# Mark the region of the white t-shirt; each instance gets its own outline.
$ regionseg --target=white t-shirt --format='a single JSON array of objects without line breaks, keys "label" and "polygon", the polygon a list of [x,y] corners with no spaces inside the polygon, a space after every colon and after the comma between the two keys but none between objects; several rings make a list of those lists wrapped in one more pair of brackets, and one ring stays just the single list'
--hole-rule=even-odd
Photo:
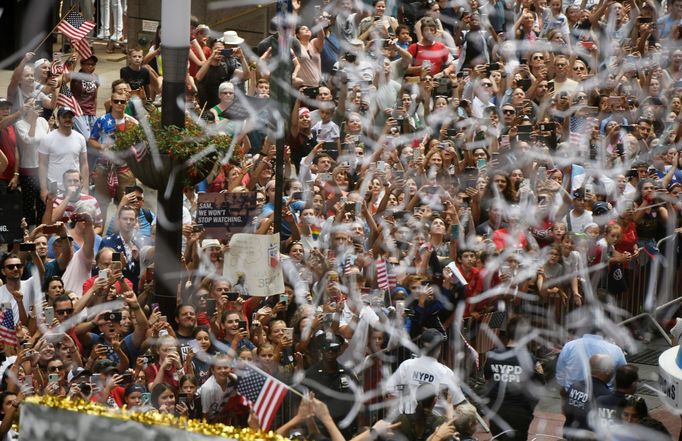
[{"label": "white t-shirt", "polygon": [[83,293],[83,285],[87,279],[91,276],[93,261],[86,259],[82,247],[74,254],[65,271],[62,277],[65,291],[72,291],[79,297],[81,297]]},{"label": "white t-shirt", "polygon": [[212,374],[199,389],[198,392],[200,395],[203,413],[206,415],[215,415],[221,411],[224,398],[225,392],[216,381],[214,376]]},{"label": "white t-shirt", "polygon": [[47,168],[47,176],[48,182],[53,181],[57,183],[60,190],[64,191],[63,184],[63,173],[70,169],[80,170],[80,153],[86,154],[86,142],[84,136],[72,129],[70,136],[65,136],[58,130],[54,130],[44,137],[38,149],[38,152],[49,156]]},{"label": "white t-shirt", "polygon": [[425,384],[434,384],[439,391],[441,386],[447,386],[452,395],[452,402],[456,405],[466,400],[458,384],[457,377],[451,369],[437,361],[434,357],[424,356],[418,358],[407,360],[402,363],[395,372],[388,380],[385,387],[386,392],[394,395],[399,398],[399,410],[401,413],[412,414],[415,412],[417,404],[417,390],[420,385]]},{"label": "white t-shirt", "polygon": [[49,124],[44,118],[38,117],[36,121],[36,126],[33,138],[29,134],[31,125],[26,121],[22,119],[15,123],[17,145],[20,152],[20,167],[26,169],[35,168],[39,168],[38,153],[38,148],[42,140],[49,133]]},{"label": "white t-shirt", "polygon": [[340,138],[340,129],[338,125],[332,121],[325,123],[320,121],[312,127],[312,131],[318,133],[316,138],[318,142],[331,141],[335,141]]},{"label": "white t-shirt", "polygon": [[577,233],[582,233],[587,225],[593,222],[592,212],[586,209],[580,216],[576,216],[573,209],[571,209],[568,214],[565,220],[569,231]]},{"label": "white t-shirt", "polygon": [[[38,296],[35,295],[35,290],[33,286],[33,276],[27,280],[22,280],[20,283],[20,290],[23,296],[23,303],[26,311],[28,312],[31,305],[35,303],[37,300],[42,301],[42,294],[38,286]],[[0,304],[8,303],[11,304],[15,326],[19,321],[19,309],[18,304],[9,291],[6,285],[0,286]]]}]

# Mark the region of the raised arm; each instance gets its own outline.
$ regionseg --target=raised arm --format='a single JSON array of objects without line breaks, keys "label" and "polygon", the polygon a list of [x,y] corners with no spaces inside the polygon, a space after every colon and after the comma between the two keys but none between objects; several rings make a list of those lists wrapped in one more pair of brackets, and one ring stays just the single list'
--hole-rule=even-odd
[{"label": "raised arm", "polygon": [[28,62],[34,58],[35,54],[34,52],[27,52],[21,61],[14,70],[10,79],[10,82],[7,88],[7,95],[8,99],[12,99],[16,96],[21,79],[23,75],[24,68]]}]

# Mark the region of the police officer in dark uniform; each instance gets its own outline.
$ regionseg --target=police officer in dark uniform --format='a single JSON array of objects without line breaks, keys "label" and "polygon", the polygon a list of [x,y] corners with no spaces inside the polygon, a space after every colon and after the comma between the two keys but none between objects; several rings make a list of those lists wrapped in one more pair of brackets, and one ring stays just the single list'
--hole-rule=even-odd
[{"label": "police officer in dark uniform", "polygon": [[615,377],[615,390],[609,394],[597,398],[596,403],[599,419],[607,426],[621,421],[623,409],[626,407],[628,395],[635,395],[639,379],[637,366],[630,364],[617,367]]},{"label": "police officer in dark uniform", "polygon": [[595,402],[599,397],[611,394],[608,384],[614,373],[614,361],[608,354],[595,354],[590,359],[590,365],[591,377],[590,382],[580,381],[571,385],[564,396],[562,410],[566,418],[564,426],[564,436],[567,440],[582,439],[582,434],[591,430],[589,419],[590,410],[595,407]]},{"label": "police officer in dark uniform", "polygon": [[[541,386],[544,382],[542,367],[527,349],[517,344],[517,340],[530,333],[532,327],[528,321],[521,317],[514,317],[507,323],[507,332],[508,340],[504,348],[499,348],[487,353],[484,369],[484,375],[486,379],[486,394],[492,411],[496,413],[498,418],[491,418],[491,434],[501,440],[527,441],[528,437],[528,429],[533,419],[534,409],[538,401],[537,386]],[[512,431],[502,424],[503,421],[511,427]]]},{"label": "police officer in dark uniform", "polygon": [[[349,413],[355,402],[355,397],[350,383],[354,383],[358,388],[359,382],[354,373],[345,369],[337,360],[344,341],[339,335],[322,333],[317,337],[321,353],[321,360],[310,367],[306,372],[302,384],[314,392],[316,397],[327,405],[333,419],[338,422],[344,419]],[[357,424],[355,420],[348,427],[340,429],[346,438],[350,439],[357,430]]]}]

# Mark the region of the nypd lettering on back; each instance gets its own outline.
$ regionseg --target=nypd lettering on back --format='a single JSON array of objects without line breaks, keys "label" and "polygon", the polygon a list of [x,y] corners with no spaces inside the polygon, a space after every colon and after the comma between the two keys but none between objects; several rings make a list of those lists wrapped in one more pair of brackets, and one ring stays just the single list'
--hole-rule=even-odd
[{"label": "nypd lettering on back", "polygon": [[493,380],[497,382],[512,383],[520,383],[523,370],[521,366],[514,365],[496,364],[491,364],[490,367],[493,373]]},{"label": "nypd lettering on back", "polygon": [[434,375],[429,373],[424,372],[414,371],[412,374],[412,379],[420,383],[433,383],[435,379]]},{"label": "nypd lettering on back", "polygon": [[585,406],[590,396],[585,392],[575,389],[570,389],[568,398],[568,402],[569,406],[576,407],[576,408],[585,409]]}]

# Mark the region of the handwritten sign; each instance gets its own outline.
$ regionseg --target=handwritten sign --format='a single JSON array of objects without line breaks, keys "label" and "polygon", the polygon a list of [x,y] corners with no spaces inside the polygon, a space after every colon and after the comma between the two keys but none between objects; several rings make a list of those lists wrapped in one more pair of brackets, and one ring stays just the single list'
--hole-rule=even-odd
[{"label": "handwritten sign", "polygon": [[260,235],[240,233],[232,236],[229,243],[229,249],[225,254],[223,275],[232,282],[236,282],[241,274],[245,274],[245,284],[249,294],[253,296],[265,297],[284,293],[284,285],[282,269],[279,254],[279,245],[280,241],[279,234],[267,235]]},{"label": "handwritten sign", "polygon": [[206,238],[225,239],[236,233],[241,233],[250,223],[256,215],[256,192],[239,192],[237,193],[202,193],[198,195],[196,222],[204,226]]}]

